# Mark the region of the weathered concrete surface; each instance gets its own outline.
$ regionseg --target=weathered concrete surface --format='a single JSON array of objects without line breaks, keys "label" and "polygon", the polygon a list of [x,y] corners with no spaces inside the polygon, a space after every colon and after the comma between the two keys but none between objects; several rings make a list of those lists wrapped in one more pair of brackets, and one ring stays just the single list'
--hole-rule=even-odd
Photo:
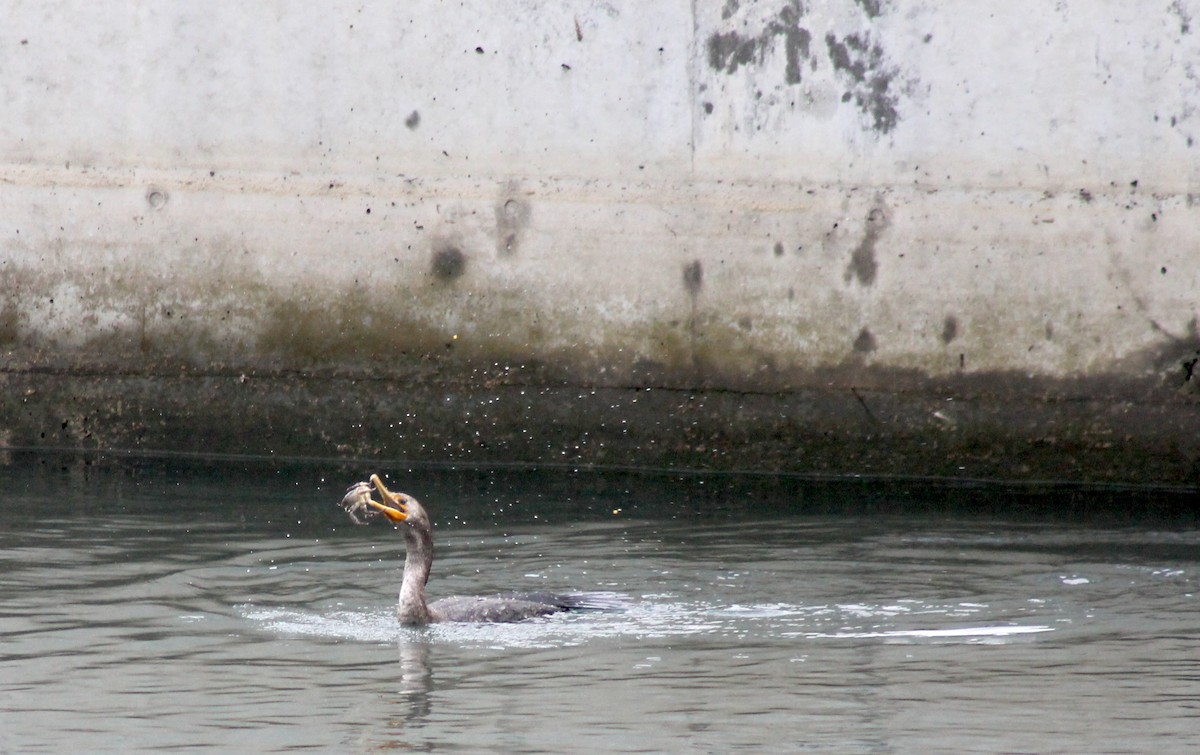
[{"label": "weathered concrete surface", "polygon": [[406,5],[397,8],[334,4],[311,10],[229,3],[101,9],[63,1],[17,9],[0,46],[0,84],[7,110],[0,127],[0,442],[15,446],[134,447],[253,453],[762,468],[796,471],[1200,482],[1200,376],[1200,221],[1197,41],[1189,3],[1136,8],[1117,1],[1049,8],[1038,2],[975,4],[968,12],[929,2],[723,2]]}]

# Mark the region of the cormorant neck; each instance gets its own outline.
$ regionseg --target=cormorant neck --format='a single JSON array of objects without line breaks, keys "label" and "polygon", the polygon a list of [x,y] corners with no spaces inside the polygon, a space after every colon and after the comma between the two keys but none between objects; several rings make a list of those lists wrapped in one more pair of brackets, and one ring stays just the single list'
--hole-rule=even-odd
[{"label": "cormorant neck", "polygon": [[397,612],[400,623],[408,625],[424,625],[433,620],[425,598],[425,586],[429,576],[433,555],[432,537],[430,533],[420,531],[402,524],[404,531],[406,550],[406,556]]}]

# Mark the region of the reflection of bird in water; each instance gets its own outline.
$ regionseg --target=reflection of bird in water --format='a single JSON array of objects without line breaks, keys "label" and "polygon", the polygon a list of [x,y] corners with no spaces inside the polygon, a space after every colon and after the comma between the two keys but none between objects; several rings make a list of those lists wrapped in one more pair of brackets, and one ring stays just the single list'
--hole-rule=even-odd
[{"label": "reflection of bird in water", "polygon": [[[366,524],[385,518],[401,529],[405,537],[406,557],[399,597],[398,615],[402,624],[423,625],[436,622],[510,622],[572,610],[603,610],[620,608],[623,603],[621,596],[610,593],[565,593],[529,592],[507,593],[484,597],[450,597],[427,604],[425,590],[433,558],[432,525],[427,513],[417,500],[408,495],[389,491],[377,475],[372,475],[370,482],[359,482],[349,488],[340,505],[356,524]],[[382,503],[372,499],[372,485],[382,499]]]}]

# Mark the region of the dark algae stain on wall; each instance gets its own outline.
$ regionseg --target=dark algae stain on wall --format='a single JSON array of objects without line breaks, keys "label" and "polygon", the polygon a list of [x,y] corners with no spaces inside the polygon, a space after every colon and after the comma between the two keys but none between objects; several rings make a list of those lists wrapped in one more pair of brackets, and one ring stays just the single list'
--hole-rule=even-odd
[{"label": "dark algae stain on wall", "polygon": [[871,23],[885,12],[885,4],[879,0],[856,0],[866,28],[849,33],[840,34],[829,28],[823,35],[824,45],[814,48],[812,27],[823,22],[809,17],[807,6],[797,0],[786,3],[755,33],[748,30],[747,10],[737,0],[729,0],[722,9],[721,17],[724,25],[736,28],[715,31],[706,39],[707,62],[712,70],[731,76],[738,74],[740,68],[763,67],[771,54],[781,47],[784,57],[783,81],[786,86],[797,86],[805,82],[805,72],[828,66],[843,87],[841,102],[853,106],[860,112],[869,128],[882,136],[891,132],[900,121],[900,69],[891,63],[883,42],[869,30]]}]

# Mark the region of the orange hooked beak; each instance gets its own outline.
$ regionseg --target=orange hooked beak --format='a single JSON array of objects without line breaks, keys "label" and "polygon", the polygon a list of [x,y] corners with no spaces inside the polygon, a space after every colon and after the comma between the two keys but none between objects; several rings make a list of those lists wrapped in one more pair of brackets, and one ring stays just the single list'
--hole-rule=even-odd
[{"label": "orange hooked beak", "polygon": [[390,521],[397,524],[405,521],[407,517],[406,505],[401,498],[401,496],[389,491],[377,474],[371,474],[371,482],[381,496],[383,503],[377,502],[372,499],[368,501],[370,506],[380,512]]}]

